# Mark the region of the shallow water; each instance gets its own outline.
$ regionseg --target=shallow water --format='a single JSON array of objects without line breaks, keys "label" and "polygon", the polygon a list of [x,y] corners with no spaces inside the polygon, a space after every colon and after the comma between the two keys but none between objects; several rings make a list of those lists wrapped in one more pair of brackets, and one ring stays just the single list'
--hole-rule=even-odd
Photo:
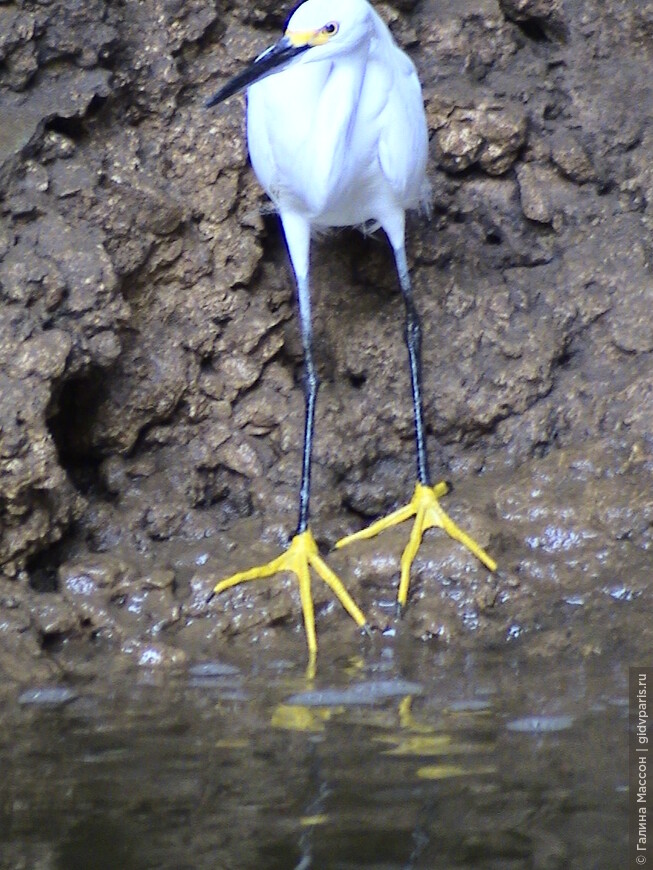
[{"label": "shallow water", "polygon": [[387,870],[406,868],[614,868],[623,865],[627,833],[627,668],[601,658],[528,661],[518,653],[457,655],[427,646],[392,642],[361,655],[353,649],[331,665],[321,662],[312,682],[299,667],[279,660],[251,663],[199,662],[173,675],[139,669],[71,686],[61,695],[29,692],[4,707],[0,732],[0,768],[3,772],[0,859],[2,868],[124,868],[371,868]]}]

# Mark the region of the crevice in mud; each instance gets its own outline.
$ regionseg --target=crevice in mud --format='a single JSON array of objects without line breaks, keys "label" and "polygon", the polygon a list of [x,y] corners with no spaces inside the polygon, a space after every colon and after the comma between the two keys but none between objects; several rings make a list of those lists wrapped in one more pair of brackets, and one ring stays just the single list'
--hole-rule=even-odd
[{"label": "crevice in mud", "polygon": [[[210,23],[206,27],[200,35],[195,39],[185,41],[182,46],[174,55],[178,57],[189,45],[201,51],[209,50],[212,45],[223,41],[227,28],[226,20],[224,16],[218,13],[215,19]],[[198,91],[195,83],[195,93]]]},{"label": "crevice in mud", "polygon": [[41,649],[44,653],[55,653],[60,652],[67,639],[71,636],[72,632],[66,631],[49,631],[45,632],[41,631],[39,634],[39,641]]},{"label": "crevice in mud", "polygon": [[554,448],[557,437],[555,433],[550,440],[545,440],[534,443],[530,451],[531,458],[540,460],[544,459]]},{"label": "crevice in mud", "polygon": [[242,486],[242,477],[237,473],[220,465],[219,467],[206,473],[201,497],[197,500],[195,506],[204,510],[211,510],[217,507],[222,513],[225,526],[236,519],[240,519],[252,516],[254,511],[251,494],[248,488]]},{"label": "crevice in mud", "polygon": [[367,381],[367,374],[363,372],[358,373],[350,372],[348,375],[348,379],[351,386],[356,389],[359,389],[363,387]]},{"label": "crevice in mud", "polygon": [[485,240],[487,244],[495,246],[500,246],[503,242],[503,238],[502,233],[496,227],[492,227],[485,230]]},{"label": "crevice in mud", "polygon": [[29,559],[26,564],[26,570],[29,580],[29,588],[38,593],[50,593],[58,591],[58,568],[65,561],[67,541],[62,540],[40,551]]},{"label": "crevice in mud", "polygon": [[551,42],[550,37],[543,22],[536,18],[515,22],[519,29],[529,41],[540,43],[547,42]]},{"label": "crevice in mud", "polygon": [[71,117],[67,118],[59,116],[55,116],[46,123],[45,128],[46,132],[53,132],[61,134],[74,141],[80,141],[86,134],[86,129],[83,118],[79,117]]},{"label": "crevice in mud", "polygon": [[91,432],[99,407],[106,395],[106,371],[94,367],[84,375],[68,380],[53,394],[47,414],[47,425],[54,442],[60,464],[67,473],[71,482],[80,493],[85,494],[101,492],[104,497],[110,497],[101,480],[99,469],[100,458],[92,446]]},{"label": "crevice in mud", "polygon": [[66,117],[58,115],[54,116],[47,121],[45,125],[45,130],[59,133],[66,136],[76,142],[79,142],[88,135],[88,127],[87,122],[98,116],[104,106],[107,102],[108,98],[99,94],[94,94],[89,101],[82,115]]},{"label": "crevice in mud", "polygon": [[559,354],[552,361],[552,367],[564,368],[568,368],[575,354],[575,353],[572,349],[570,344],[568,344],[562,348]]}]

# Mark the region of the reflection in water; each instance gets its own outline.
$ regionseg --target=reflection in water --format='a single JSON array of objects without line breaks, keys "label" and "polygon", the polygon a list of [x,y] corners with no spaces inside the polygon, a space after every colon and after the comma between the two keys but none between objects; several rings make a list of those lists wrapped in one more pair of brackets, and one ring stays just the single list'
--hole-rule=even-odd
[{"label": "reflection in water", "polygon": [[622,865],[626,841],[626,670],[595,661],[548,661],[542,667],[511,660],[459,658],[418,648],[415,660],[399,662],[390,646],[374,660],[319,673],[311,684],[297,671],[258,665],[255,674],[219,663],[202,663],[174,677],[147,679],[147,672],[134,672],[117,684],[76,685],[73,693],[30,695],[30,703],[4,705],[0,734],[0,763],[4,779],[0,809],[0,867],[57,870],[227,868],[358,868],[392,870],[402,868],[539,868],[614,868]]}]

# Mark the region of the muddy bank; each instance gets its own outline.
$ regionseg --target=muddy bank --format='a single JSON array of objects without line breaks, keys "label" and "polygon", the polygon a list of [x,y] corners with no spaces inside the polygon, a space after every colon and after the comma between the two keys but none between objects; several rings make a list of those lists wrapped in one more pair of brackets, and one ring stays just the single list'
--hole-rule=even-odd
[{"label": "muddy bank", "polygon": [[[90,653],[99,642],[138,661],[173,664],[199,655],[282,646],[303,654],[296,594],[289,581],[239,590],[206,606],[205,595],[218,578],[276,551],[294,527],[302,430],[301,349],[293,313],[293,291],[280,232],[247,165],[241,101],[207,113],[201,103],[236,67],[276,36],[283,19],[272,4],[148,3],[116,5],[95,3],[0,4],[0,293],[0,564],[0,666],[11,682],[55,677],[67,644]],[[329,557],[375,625],[447,644],[522,644],[539,654],[571,646],[587,651],[650,649],[653,442],[651,225],[653,8],[648,4],[546,0],[460,3],[425,0],[379,8],[421,71],[430,129],[434,216],[410,220],[409,254],[424,331],[426,419],[434,469],[456,486],[446,506],[497,557],[503,573],[493,578],[453,543],[431,532],[419,555],[409,611],[398,628],[390,612],[406,530]],[[315,450],[312,527],[325,553],[341,535],[409,497],[414,479],[411,411],[398,291],[386,242],[343,231],[315,245],[313,279],[321,387]],[[318,589],[320,637],[326,650],[356,631]]]}]

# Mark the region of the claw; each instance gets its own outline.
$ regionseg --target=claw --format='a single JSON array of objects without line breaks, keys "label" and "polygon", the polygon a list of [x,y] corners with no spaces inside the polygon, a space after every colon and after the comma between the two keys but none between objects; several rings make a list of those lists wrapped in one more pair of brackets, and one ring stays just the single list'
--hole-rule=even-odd
[{"label": "claw", "polygon": [[397,598],[397,602],[399,611],[406,604],[410,580],[410,569],[419,548],[424,531],[433,527],[440,527],[452,538],[462,544],[492,572],[496,571],[497,563],[466,533],[450,518],[437,501],[448,492],[447,483],[441,482],[432,487],[417,483],[410,503],[373,523],[367,528],[343,538],[336,543],[336,548],[341,548],[353,542],[374,537],[382,531],[398,524],[414,516],[415,519],[408,542],[401,558],[401,575]]},{"label": "claw", "polygon": [[298,581],[309,654],[313,669],[317,650],[313,601],[310,584],[310,567],[326,583],[345,609],[360,628],[367,628],[367,622],[364,616],[349,594],[341,581],[320,556],[315,540],[309,529],[293,538],[287,550],[279,556],[267,563],[235,574],[218,583],[211,594],[212,597],[240,583],[266,578],[285,571],[295,574]]}]

